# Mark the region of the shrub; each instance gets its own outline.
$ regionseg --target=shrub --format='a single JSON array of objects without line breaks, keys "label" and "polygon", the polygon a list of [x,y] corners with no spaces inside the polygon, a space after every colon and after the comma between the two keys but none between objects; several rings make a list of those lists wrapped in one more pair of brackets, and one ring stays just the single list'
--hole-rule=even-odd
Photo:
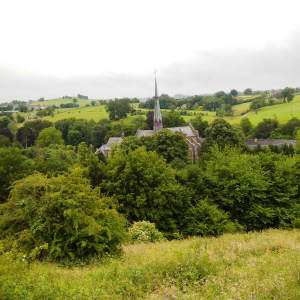
[{"label": "shrub", "polygon": [[13,183],[10,195],[9,202],[0,206],[0,238],[4,243],[6,252],[13,248],[33,258],[38,258],[42,259],[48,257],[53,260],[66,259],[70,260],[88,258],[92,256],[118,252],[120,244],[124,237],[126,220],[115,210],[115,206],[110,198],[101,198],[99,189],[92,189],[89,180],[83,178],[84,169],[76,168],[72,172],[54,177],[48,177],[39,173],[29,176]]},{"label": "shrub", "polygon": [[235,222],[230,221],[229,214],[219,209],[217,205],[207,203],[207,200],[202,200],[188,210],[186,220],[185,235],[192,236],[217,236],[226,233],[232,233],[243,230],[242,226]]},{"label": "shrub", "polygon": [[151,223],[147,221],[141,221],[139,222],[134,222],[132,226],[128,229],[129,238],[131,243],[148,242],[157,242],[164,241],[165,239],[162,233],[157,230],[154,223]]}]

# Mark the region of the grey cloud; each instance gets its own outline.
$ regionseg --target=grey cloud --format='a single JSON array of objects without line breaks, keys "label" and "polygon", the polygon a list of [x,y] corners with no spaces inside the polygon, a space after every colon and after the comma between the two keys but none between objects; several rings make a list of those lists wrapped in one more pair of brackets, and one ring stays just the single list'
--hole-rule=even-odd
[{"label": "grey cloud", "polygon": [[[197,52],[193,59],[174,62],[160,69],[158,75],[158,85],[159,93],[166,93],[170,95],[179,94],[186,94],[191,95],[205,93],[213,93],[220,90],[229,91],[234,88],[241,91],[249,87],[255,90],[262,90],[274,88],[283,88],[287,86],[295,87],[300,85],[299,75],[300,65],[300,51],[299,53],[300,40],[296,35],[291,42],[285,45],[271,44],[260,50],[249,50],[245,48],[229,51]],[[152,70],[142,75],[126,73],[113,72],[104,74],[92,75],[73,76],[62,78],[34,72],[2,64],[0,68],[0,102],[9,101],[15,99],[23,100],[36,99],[43,96],[47,99],[68,95],[72,96],[80,93],[96,99],[123,97],[144,97],[153,96],[154,90],[154,75]]]}]

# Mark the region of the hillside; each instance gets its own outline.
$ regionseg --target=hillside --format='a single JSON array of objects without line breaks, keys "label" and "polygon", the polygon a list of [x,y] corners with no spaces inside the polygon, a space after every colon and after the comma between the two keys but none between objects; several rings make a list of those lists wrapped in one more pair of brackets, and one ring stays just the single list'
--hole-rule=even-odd
[{"label": "hillside", "polygon": [[[248,117],[253,125],[257,125],[263,118],[273,118],[275,114],[280,123],[283,123],[294,117],[300,118],[300,95],[298,94],[291,103],[287,103],[265,107],[259,110],[257,114],[255,112],[251,111],[241,117],[241,113],[246,111],[249,109],[250,103],[248,102],[233,106],[234,116],[232,117],[226,117],[225,119],[232,124],[239,124],[242,117]],[[78,99],[78,103],[80,107],[72,108],[56,109],[55,113],[53,117],[44,117],[44,119],[54,122],[61,119],[73,117],[78,118],[93,119],[97,122],[102,118],[108,118],[108,114],[105,110],[105,106],[90,106],[86,107],[85,105],[90,104],[92,100],[91,99],[87,100]],[[71,103],[73,99],[65,99],[60,98],[43,101],[45,102],[35,102],[34,105],[56,105],[58,106],[62,103]],[[216,113],[211,111],[201,111],[204,120],[207,120],[210,124],[216,117]],[[127,119],[123,120],[124,123],[129,123],[135,117],[129,116]],[[194,116],[182,116],[187,122]],[[21,115],[25,117],[31,114],[31,111],[26,113],[21,113]],[[140,109],[146,113],[149,109]],[[170,110],[162,109],[162,112]],[[190,113],[195,114],[192,109]],[[291,106],[292,108],[292,116],[291,113]],[[247,96],[243,97],[247,99]],[[200,111],[196,112],[200,114]]]},{"label": "hillside", "polygon": [[100,260],[94,260],[90,265],[79,267],[67,268],[55,263],[43,262],[35,262],[29,265],[21,256],[16,262],[11,259],[11,253],[0,256],[0,292],[3,299],[129,299],[188,299],[192,300],[199,299],[300,299],[300,278],[298,258],[300,254],[299,242],[300,238],[300,231],[269,230],[261,233],[256,233],[225,235],[218,238],[194,238],[178,241],[165,242],[153,244],[141,244],[124,246],[124,255],[120,258],[110,257]]}]

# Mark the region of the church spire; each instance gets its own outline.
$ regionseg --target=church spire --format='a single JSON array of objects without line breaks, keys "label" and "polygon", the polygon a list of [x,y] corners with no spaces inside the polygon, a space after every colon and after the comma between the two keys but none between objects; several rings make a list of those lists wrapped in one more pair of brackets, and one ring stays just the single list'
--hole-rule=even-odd
[{"label": "church spire", "polygon": [[162,119],[160,107],[158,95],[157,86],[156,75],[157,71],[155,69],[155,100],[154,117],[154,122],[153,127],[154,131],[157,131],[163,128],[162,123]]}]

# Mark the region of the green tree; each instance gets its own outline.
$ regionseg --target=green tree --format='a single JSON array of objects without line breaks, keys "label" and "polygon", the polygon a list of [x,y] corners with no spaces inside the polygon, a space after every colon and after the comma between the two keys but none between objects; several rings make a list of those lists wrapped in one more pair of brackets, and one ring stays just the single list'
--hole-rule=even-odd
[{"label": "green tree", "polygon": [[232,89],[230,92],[230,95],[235,96],[239,95],[238,94],[238,91],[236,89]]},{"label": "green tree", "polygon": [[253,128],[253,126],[250,120],[246,117],[247,118],[242,118],[240,122],[240,125],[243,132],[244,136],[246,136],[250,135]]},{"label": "green tree", "polygon": [[35,141],[35,137],[33,132],[30,128],[26,127],[22,127],[18,129],[16,136],[16,141],[20,142],[25,148],[29,147],[33,145]]},{"label": "green tree", "polygon": [[6,136],[0,135],[0,148],[9,147],[11,146],[11,141]]},{"label": "green tree", "polygon": [[17,115],[16,119],[17,123],[23,123],[25,120],[26,119],[22,116],[18,114]]},{"label": "green tree", "polygon": [[98,148],[103,144],[104,144],[105,137],[106,135],[111,129],[112,128],[111,121],[107,119],[101,119],[93,128],[92,126],[91,135],[91,142],[94,147],[94,148]]},{"label": "green tree", "polygon": [[120,203],[119,212],[123,213],[130,222],[143,221],[149,221],[156,224],[157,228],[162,231],[172,233],[180,229],[182,220],[181,218],[183,213],[190,204],[190,200],[186,193],[185,188],[179,185],[176,181],[174,171],[168,166],[163,158],[159,157],[157,153],[145,150],[144,148],[139,148],[134,151],[127,152],[119,148],[109,160],[104,172],[106,176],[101,185],[101,190],[105,192],[107,196],[113,196]]},{"label": "green tree", "polygon": [[244,95],[251,95],[252,93],[252,89],[251,88],[247,88],[246,90],[245,88]]},{"label": "green tree", "polygon": [[92,100],[94,101],[91,101],[91,105],[94,106],[95,106],[96,102],[97,101]]},{"label": "green tree", "polygon": [[127,117],[127,114],[131,112],[132,110],[132,108],[127,102],[123,101],[119,102],[115,101],[109,101],[106,106],[105,108],[109,115],[110,120],[122,119]]},{"label": "green tree", "polygon": [[0,129],[3,129],[8,128],[8,127],[11,122],[11,120],[6,116],[2,116],[4,117],[0,117]]},{"label": "green tree", "polygon": [[9,202],[1,207],[0,213],[4,221],[0,224],[0,236],[8,250],[13,243],[19,252],[24,252],[31,258],[42,259],[48,257],[53,260],[70,259],[86,259],[96,255],[103,255],[107,253],[116,253],[120,250],[119,246],[124,237],[126,220],[121,215],[117,213],[115,205],[110,198],[100,198],[100,190],[91,188],[88,180],[83,177],[83,170],[76,168],[70,173],[49,178],[44,175],[37,173],[13,184]]},{"label": "green tree", "polygon": [[5,129],[1,129],[0,131],[0,135],[7,137],[10,141],[12,143],[14,139],[14,136],[10,129],[6,128]]},{"label": "green tree", "polygon": [[293,138],[294,132],[296,128],[300,128],[300,120],[296,117],[294,117],[287,122],[288,123],[283,124],[281,130],[283,135],[286,135],[290,137],[291,138]]},{"label": "green tree", "polygon": [[268,139],[271,135],[272,131],[274,131],[279,125],[279,123],[277,119],[275,117],[274,119],[268,118],[263,118],[263,122],[262,120],[256,127],[254,133],[255,137],[261,139]]},{"label": "green tree", "polygon": [[36,141],[37,143],[38,144],[43,147],[47,147],[52,144],[53,145],[57,144],[60,145],[64,144],[64,140],[62,138],[62,134],[60,131],[53,127],[49,127],[44,129],[40,132],[38,137]]},{"label": "green tree", "polygon": [[207,199],[198,202],[195,206],[193,206],[187,211],[185,219],[184,234],[187,236],[217,236],[226,233],[233,233],[239,231],[243,229],[237,222],[232,222],[230,219],[230,214],[223,211],[219,209],[217,205],[208,203]]},{"label": "green tree", "polygon": [[74,146],[78,146],[83,140],[82,134],[77,130],[70,130],[68,133],[68,140],[70,145]]},{"label": "green tree", "polygon": [[11,184],[17,180],[25,177],[31,173],[33,168],[33,164],[32,161],[23,155],[22,156],[21,150],[13,147],[8,149],[1,148],[0,151],[0,203],[6,202],[7,198],[9,194]]},{"label": "green tree", "polygon": [[198,110],[199,106],[198,103],[195,103],[193,107],[193,110],[196,110],[194,111]]},{"label": "green tree", "polygon": [[288,102],[292,101],[295,95],[295,90],[292,88],[286,87],[285,89],[281,91],[281,95],[284,100],[284,102]]},{"label": "green tree", "polygon": [[184,126],[187,125],[186,122],[182,116],[176,112],[170,112],[165,115],[162,116],[163,127],[165,128],[174,127]]},{"label": "green tree", "polygon": [[24,126],[29,128],[34,132],[35,138],[37,138],[41,130],[46,129],[44,128],[52,127],[53,125],[53,123],[51,121],[39,119],[35,119],[35,120],[26,121],[24,125]]},{"label": "green tree", "polygon": [[218,91],[220,92],[217,92],[213,95],[217,98],[221,98],[225,95],[227,94],[223,91]]},{"label": "green tree", "polygon": [[191,119],[191,123],[194,128],[199,131],[198,132],[200,137],[205,138],[205,133],[206,127],[207,129],[209,125],[207,121],[204,121],[201,115],[197,115],[195,118]]},{"label": "green tree", "polygon": [[177,132],[173,133],[173,132],[167,129],[163,129],[156,132],[153,136],[153,145],[152,143],[153,148],[148,150],[155,151],[161,156],[169,163],[173,161],[176,157],[177,158],[185,162],[188,162],[189,158],[188,159],[189,147],[188,143],[182,134],[183,133]]},{"label": "green tree", "polygon": [[[62,133],[62,137],[67,145],[68,141],[68,133],[70,126],[72,126],[77,120],[77,119],[73,117],[73,118],[59,120],[54,123],[55,128],[61,131]],[[73,130],[75,130],[74,128]]]},{"label": "green tree", "polygon": [[219,119],[215,119],[205,131],[205,137],[206,135],[205,142],[204,142],[206,146],[210,147],[214,144],[216,144],[222,149],[224,149],[226,145],[229,146],[238,146],[242,144],[242,140],[243,136],[241,132],[239,132],[237,128],[236,128],[231,125],[226,121],[224,119],[218,118]]},{"label": "green tree", "polygon": [[296,139],[295,152],[298,154],[300,154],[300,130],[298,130],[296,135]]},{"label": "green tree", "polygon": [[23,112],[27,112],[28,111],[28,107],[25,105],[21,105],[23,106],[19,106],[18,109],[17,107],[18,111]]}]

